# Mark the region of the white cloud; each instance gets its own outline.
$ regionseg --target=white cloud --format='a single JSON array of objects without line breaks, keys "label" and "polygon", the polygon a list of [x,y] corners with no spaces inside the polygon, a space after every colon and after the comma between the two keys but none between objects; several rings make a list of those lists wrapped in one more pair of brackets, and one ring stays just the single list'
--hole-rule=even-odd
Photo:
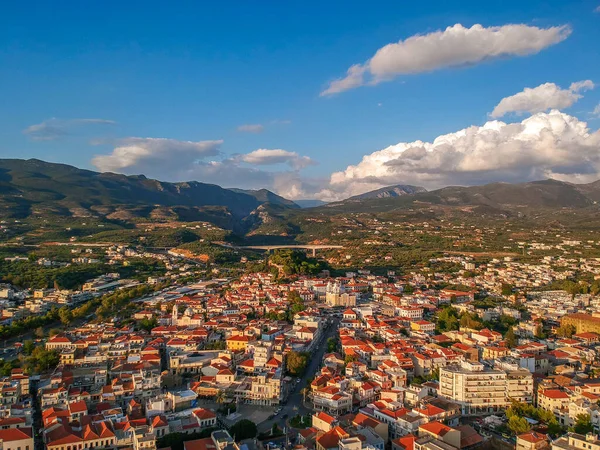
[{"label": "white cloud", "polygon": [[60,119],[56,118],[52,118],[42,121],[41,123],[31,125],[24,129],[23,133],[29,136],[32,140],[41,141],[57,140],[71,134],[72,130],[75,128],[88,125],[113,125],[117,123],[111,120],[92,118]]},{"label": "white cloud", "polygon": [[177,174],[180,170],[202,158],[217,155],[223,140],[200,141],[196,142],[162,138],[151,138],[129,137],[118,141],[117,145],[109,155],[97,155],[92,160],[92,164],[100,170],[128,173],[140,173],[161,178],[161,174],[171,178]]},{"label": "white cloud", "polygon": [[263,132],[265,128],[264,125],[260,124],[245,124],[237,127],[237,131],[242,132],[255,133],[259,133]]},{"label": "white cloud", "polygon": [[576,92],[593,89],[595,88],[595,84],[590,80],[584,80],[580,81],[571,83],[570,87],[569,88],[570,90]]},{"label": "white cloud", "polygon": [[368,69],[367,65],[355,64],[348,69],[345,77],[332,81],[327,89],[321,92],[320,96],[326,96],[346,91],[361,86],[365,83],[364,76]]},{"label": "white cloud", "polygon": [[247,154],[241,155],[238,159],[249,164],[260,165],[287,164],[293,168],[299,170],[315,163],[312,159],[306,156],[302,156],[295,152],[288,151],[281,149],[258,149]]},{"label": "white cloud", "polygon": [[[230,186],[246,188],[273,188],[277,180],[298,179],[297,172],[303,168],[314,163],[311,159],[293,152],[277,149],[259,149],[247,154],[236,155],[218,160],[211,158],[220,154],[221,140],[200,141],[194,142],[171,139],[130,137],[117,141],[111,153],[106,155],[96,155],[91,162],[98,170],[129,174],[143,174],[151,178],[166,181],[197,181],[217,184],[221,186]],[[286,164],[290,169],[276,171],[265,170],[261,167],[276,164]]]},{"label": "white cloud", "polygon": [[186,168],[182,168],[183,172],[178,179],[196,180],[201,182],[218,184],[223,187],[234,187],[252,189],[271,188],[277,173],[259,169],[255,167],[248,167],[239,165],[239,162],[233,159],[225,159],[220,161],[198,162],[200,163],[190,165]]},{"label": "white cloud", "polygon": [[594,109],[591,114],[597,117],[600,117],[600,102]]},{"label": "white cloud", "polygon": [[269,122],[265,125],[261,124],[244,124],[237,127],[237,132],[257,133],[261,133],[267,129],[273,126],[287,125],[291,124],[291,120],[283,119],[276,119]]},{"label": "white cloud", "polygon": [[323,200],[338,200],[374,189],[395,184],[410,184],[433,188],[437,188],[449,185],[466,185],[483,184],[498,181],[514,182],[552,178],[568,181],[587,182],[600,178],[600,131],[591,131],[585,123],[572,116],[554,110],[549,113],[539,113],[525,119],[521,122],[509,124],[499,121],[490,121],[481,126],[474,126],[438,137],[432,142],[402,142],[364,156],[360,164],[348,166],[344,171],[333,173],[329,181],[315,190],[296,184],[302,198],[317,198]]},{"label": "white cloud", "polygon": [[554,83],[545,83],[534,88],[526,88],[522,91],[514,95],[502,99],[489,116],[496,118],[501,117],[509,113],[522,113],[527,112],[532,114],[553,109],[562,109],[570,107],[583,96],[578,92],[594,88],[594,84],[590,79],[572,83],[568,89],[562,89]]},{"label": "white cloud", "polygon": [[423,35],[415,35],[395,43],[389,44],[379,49],[372,58],[363,64],[355,64],[349,68],[345,77],[333,81],[321,94],[323,96],[335,94],[367,84],[375,84],[392,79],[403,74],[414,74],[446,68],[478,63],[490,59],[509,56],[523,56],[535,54],[548,47],[564,40],[570,35],[571,29],[567,26],[550,27],[545,29],[523,24],[512,24],[496,27],[487,27],[477,24],[468,29],[459,23],[446,29]]}]

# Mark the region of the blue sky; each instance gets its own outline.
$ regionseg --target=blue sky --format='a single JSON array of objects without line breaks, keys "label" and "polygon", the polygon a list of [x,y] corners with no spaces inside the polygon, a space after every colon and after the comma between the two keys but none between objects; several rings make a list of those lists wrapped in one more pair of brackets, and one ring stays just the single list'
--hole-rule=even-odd
[{"label": "blue sky", "polygon": [[[165,151],[173,157],[168,161],[156,155],[130,165],[107,163],[100,167],[128,173],[139,173],[165,180],[196,179],[230,186],[270,188],[289,196],[331,199],[388,183],[419,182],[430,187],[445,184],[466,184],[504,179],[515,182],[548,173],[583,181],[596,174],[574,169],[576,162],[569,158],[569,171],[555,169],[564,166],[562,159],[549,168],[533,164],[526,172],[507,167],[461,176],[464,168],[445,177],[415,176],[397,170],[388,175],[366,164],[357,176],[345,172],[367,155],[397,143],[430,142],[438,136],[473,126],[482,126],[501,99],[548,82],[564,89],[582,79],[600,84],[600,22],[599,1],[503,1],[417,2],[400,1],[254,2],[97,2],[9,2],[3,6],[0,27],[0,157],[36,158],[94,169],[95,155],[110,155],[113,149],[142,146],[144,152]],[[466,64],[393,76],[391,80],[321,96],[333,80],[343,77],[350,66],[365,63],[382,47],[418,35],[426,35],[459,24],[467,28],[480,23],[484,28],[518,24],[543,29],[568,25],[568,37],[525,56],[504,55]],[[600,87],[583,89],[574,103],[561,109],[562,113],[586,122],[595,139],[585,141],[584,165],[596,164],[598,119],[592,112],[600,102]],[[259,149],[280,150],[264,161],[245,156]],[[499,118],[505,122],[522,122],[529,113],[516,111]],[[212,142],[200,148],[181,146],[181,141]],[[332,187],[331,173],[345,173],[342,183]],[[262,132],[238,131],[242,125],[261,125]],[[200,170],[190,170],[191,158],[200,159]],[[132,138],[163,138],[149,144]]]}]

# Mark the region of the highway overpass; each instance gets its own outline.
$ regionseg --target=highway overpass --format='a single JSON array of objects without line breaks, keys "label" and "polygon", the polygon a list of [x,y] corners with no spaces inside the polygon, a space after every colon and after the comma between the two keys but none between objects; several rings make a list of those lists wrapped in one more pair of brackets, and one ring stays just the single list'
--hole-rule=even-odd
[{"label": "highway overpass", "polygon": [[218,244],[230,248],[234,249],[251,250],[262,250],[268,252],[278,249],[291,249],[312,250],[313,257],[317,256],[316,255],[316,250],[325,249],[340,249],[345,247],[338,245],[297,245],[293,244],[287,245],[261,245],[241,246],[237,246],[229,244],[223,243]]}]

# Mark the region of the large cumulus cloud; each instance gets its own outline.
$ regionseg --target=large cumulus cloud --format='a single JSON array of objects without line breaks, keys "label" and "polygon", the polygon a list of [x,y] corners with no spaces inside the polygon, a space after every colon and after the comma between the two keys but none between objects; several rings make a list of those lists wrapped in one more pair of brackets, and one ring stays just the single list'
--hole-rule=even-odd
[{"label": "large cumulus cloud", "polygon": [[[550,178],[579,182],[588,182],[600,178],[600,132],[590,130],[585,122],[553,109],[548,113],[538,113],[517,123],[506,123],[499,121],[490,121],[481,126],[473,126],[438,137],[432,142],[417,141],[411,142],[402,142],[364,156],[360,163],[348,166],[344,171],[332,173],[328,183],[314,193],[314,197],[326,200],[337,200],[378,188],[395,184],[413,184],[433,188],[451,185],[470,185],[501,181],[512,182]],[[296,189],[305,197],[309,192],[298,185]]]}]

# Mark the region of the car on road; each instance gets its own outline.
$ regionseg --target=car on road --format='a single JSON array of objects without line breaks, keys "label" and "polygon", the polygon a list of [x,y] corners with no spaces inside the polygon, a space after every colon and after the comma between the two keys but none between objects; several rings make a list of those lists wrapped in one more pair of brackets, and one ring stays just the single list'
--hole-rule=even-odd
[{"label": "car on road", "polygon": [[268,416],[267,420],[270,420],[274,418],[275,416],[275,414],[272,414]]}]

